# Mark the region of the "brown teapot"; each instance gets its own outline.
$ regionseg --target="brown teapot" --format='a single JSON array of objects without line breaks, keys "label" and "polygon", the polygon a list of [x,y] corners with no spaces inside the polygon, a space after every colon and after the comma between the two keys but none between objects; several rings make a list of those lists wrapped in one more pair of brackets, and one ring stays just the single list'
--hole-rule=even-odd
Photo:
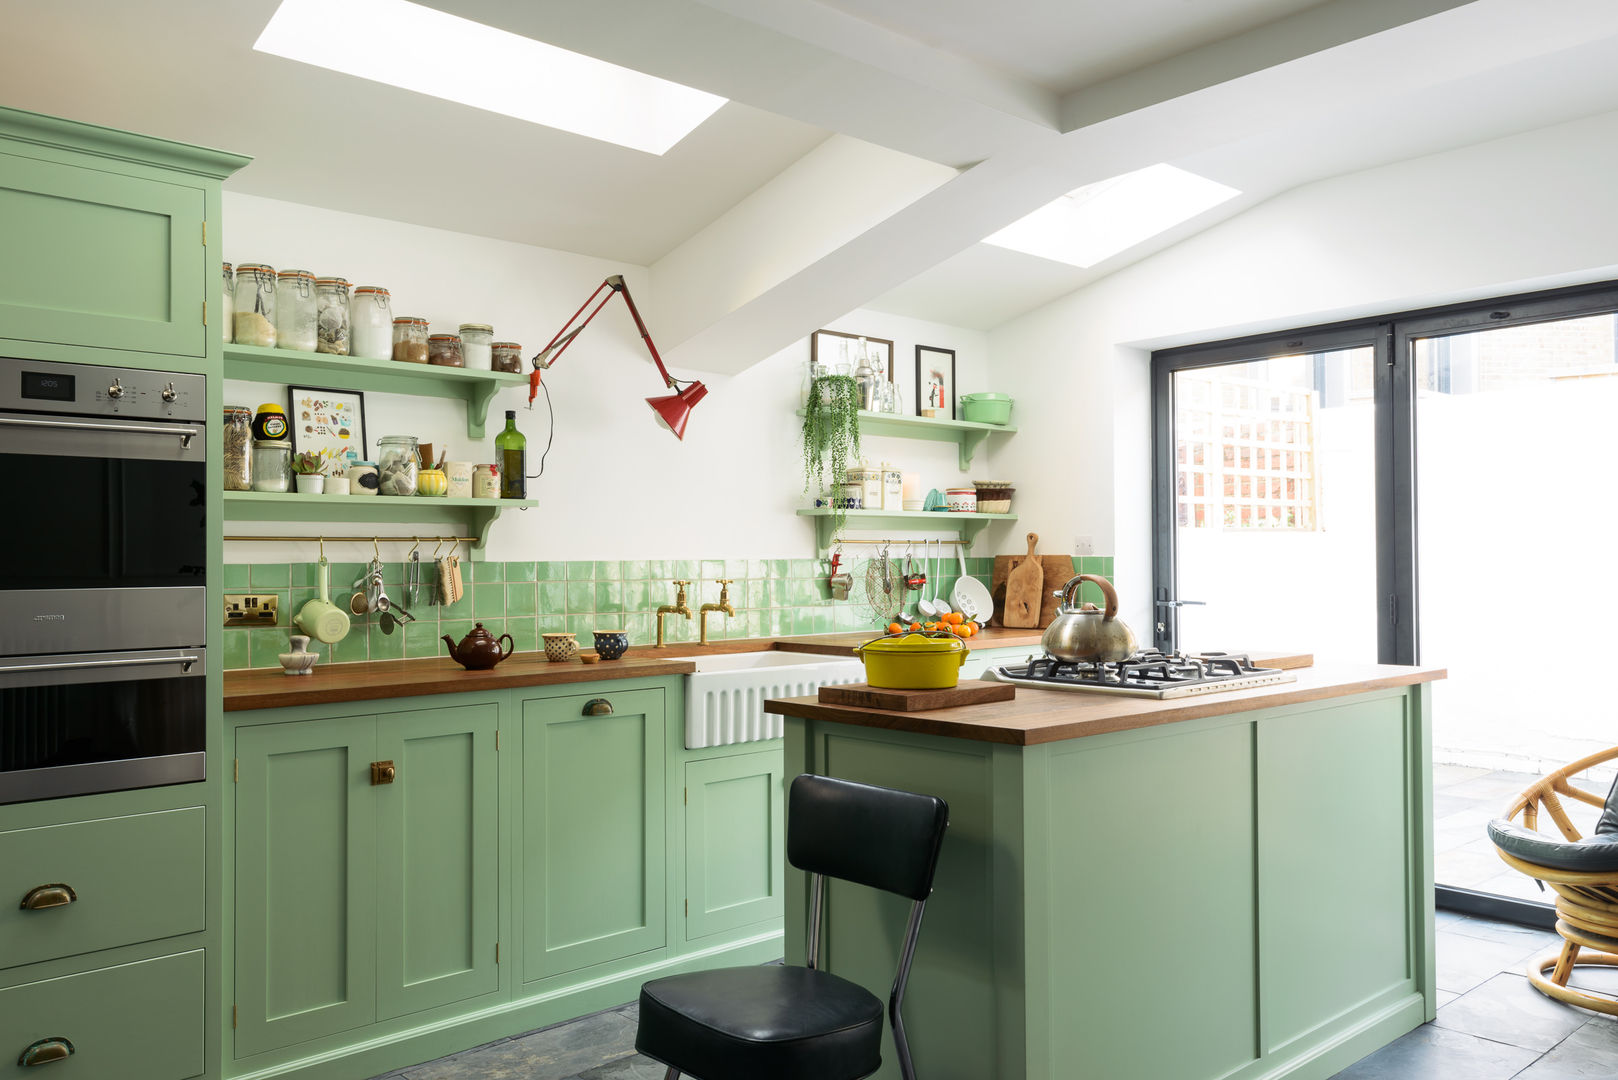
[{"label": "brown teapot", "polygon": [[[468,670],[488,670],[515,653],[514,642],[509,634],[503,634],[498,638],[492,637],[480,621],[457,645],[447,634],[442,638],[448,649],[451,658]],[[504,649],[500,646],[502,641],[507,643]]]}]

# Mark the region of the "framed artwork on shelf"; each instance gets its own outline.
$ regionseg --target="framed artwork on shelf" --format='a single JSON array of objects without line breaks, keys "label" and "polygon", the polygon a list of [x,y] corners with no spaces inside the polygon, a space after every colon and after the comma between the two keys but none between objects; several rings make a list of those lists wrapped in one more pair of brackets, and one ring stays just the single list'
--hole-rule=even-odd
[{"label": "framed artwork on shelf", "polygon": [[894,345],[892,340],[828,330],[817,330],[811,336],[811,365],[824,366],[827,370],[819,373],[834,374],[837,364],[847,364],[847,374],[852,375],[859,366],[861,358],[860,343],[864,342],[864,359],[881,376],[891,383],[896,379]]},{"label": "framed artwork on shelf", "polygon": [[917,416],[956,419],[955,380],[955,350],[916,345],[916,386],[915,390],[916,412]]},{"label": "framed artwork on shelf", "polygon": [[364,396],[360,391],[294,386],[288,386],[288,420],[294,454],[325,450],[337,466],[345,469],[352,463],[366,459],[366,442]]}]

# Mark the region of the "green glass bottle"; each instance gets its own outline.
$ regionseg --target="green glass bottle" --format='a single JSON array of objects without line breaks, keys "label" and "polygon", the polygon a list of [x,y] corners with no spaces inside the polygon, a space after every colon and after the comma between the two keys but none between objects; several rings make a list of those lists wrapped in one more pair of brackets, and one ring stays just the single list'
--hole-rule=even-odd
[{"label": "green glass bottle", "polygon": [[524,499],[526,495],[526,438],[518,430],[515,422],[516,410],[506,410],[506,428],[494,439],[499,463],[501,497],[507,499]]}]

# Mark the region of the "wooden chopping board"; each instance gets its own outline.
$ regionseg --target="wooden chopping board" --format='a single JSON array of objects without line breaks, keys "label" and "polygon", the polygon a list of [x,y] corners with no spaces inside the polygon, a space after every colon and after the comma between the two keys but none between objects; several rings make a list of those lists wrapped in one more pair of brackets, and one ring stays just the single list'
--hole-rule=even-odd
[{"label": "wooden chopping board", "polygon": [[[1054,620],[1061,599],[1051,594],[1063,587],[1077,572],[1071,556],[1063,555],[1038,555],[1043,571],[1042,601],[1038,627],[1045,628]],[[1004,625],[1002,618],[1004,608],[1006,580],[1012,569],[1026,559],[1024,555],[1003,555],[995,557],[990,587],[995,609],[993,621],[995,625]]]},{"label": "wooden chopping board", "polygon": [[1006,592],[1003,613],[1004,626],[1014,628],[1032,628],[1038,626],[1042,603],[1041,594],[1044,580],[1042,566],[1036,555],[1039,534],[1029,532],[1027,536],[1028,550],[1024,559],[1011,569],[1006,580]]},{"label": "wooden chopping board", "polygon": [[956,687],[941,689],[893,689],[872,687],[868,684],[854,684],[820,687],[819,699],[822,703],[893,711],[914,712],[1014,699],[1016,688],[1013,684],[973,680],[959,683]]}]

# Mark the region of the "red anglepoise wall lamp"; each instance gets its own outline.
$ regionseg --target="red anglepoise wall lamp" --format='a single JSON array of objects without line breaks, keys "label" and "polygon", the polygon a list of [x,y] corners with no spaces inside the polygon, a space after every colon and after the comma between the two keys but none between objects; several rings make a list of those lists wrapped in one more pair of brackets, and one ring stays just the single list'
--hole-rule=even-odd
[{"label": "red anglepoise wall lamp", "polygon": [[[677,392],[672,394],[645,399],[663,424],[682,440],[690,411],[708,392],[701,381],[682,382],[674,378],[665,367],[621,275],[608,277],[574,314],[546,347],[532,359],[533,370],[530,375],[530,407],[538,391],[543,371],[551,367],[573,340],[610,300],[614,294],[622,294],[643,340],[667,387]],[[573,325],[604,290],[610,290],[578,325]]]}]

